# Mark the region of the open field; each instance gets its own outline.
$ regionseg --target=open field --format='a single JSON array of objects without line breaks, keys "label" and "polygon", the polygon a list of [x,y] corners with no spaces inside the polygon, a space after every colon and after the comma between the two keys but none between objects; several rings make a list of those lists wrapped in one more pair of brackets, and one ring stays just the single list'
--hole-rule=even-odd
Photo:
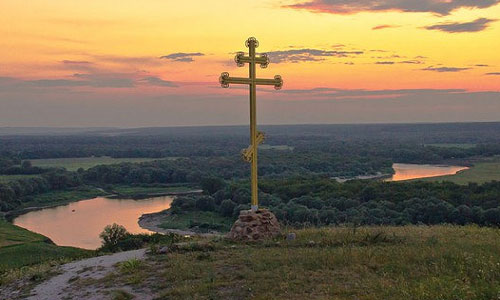
[{"label": "open field", "polygon": [[445,143],[438,143],[434,144],[425,144],[425,146],[437,147],[448,148],[453,148],[466,149],[470,149],[476,147],[476,144],[463,144]]},{"label": "open field", "polygon": [[500,181],[500,158],[496,158],[489,161],[477,162],[469,169],[461,171],[454,175],[441,176],[428,178],[419,179],[417,180],[430,181],[450,181],[459,184],[468,184],[469,182],[480,183],[488,182],[493,180]]},{"label": "open field", "polygon": [[0,273],[12,269],[21,267],[59,259],[86,257],[94,253],[91,251],[70,247],[61,247],[54,244],[45,236],[32,232],[4,221],[0,221]]},{"label": "open field", "polygon": [[138,198],[153,196],[156,194],[158,195],[172,193],[180,193],[192,191],[196,189],[190,186],[176,185],[170,185],[160,186],[162,185],[154,186],[135,186],[119,185],[115,185],[109,190],[113,193],[118,195],[118,197],[123,198],[127,197]]},{"label": "open field", "polygon": [[122,158],[100,157],[86,157],[84,158],[68,158],[46,159],[38,159],[30,160],[33,166],[44,167],[46,168],[51,167],[61,167],[65,168],[70,171],[75,171],[80,168],[87,169],[98,165],[115,164],[126,162],[142,162],[156,160],[152,158]]},{"label": "open field", "polygon": [[99,280],[78,279],[70,283],[72,289],[89,288],[98,293],[104,289],[120,291],[121,296],[142,295],[145,291],[159,299],[364,299],[439,299],[444,300],[467,299],[497,299],[500,294],[500,229],[489,228],[448,226],[407,226],[397,227],[323,228],[296,230],[297,240],[287,241],[282,238],[258,244],[238,244],[215,238],[189,243],[184,243],[167,254],[152,255],[144,261],[133,261],[125,262],[107,276]]}]

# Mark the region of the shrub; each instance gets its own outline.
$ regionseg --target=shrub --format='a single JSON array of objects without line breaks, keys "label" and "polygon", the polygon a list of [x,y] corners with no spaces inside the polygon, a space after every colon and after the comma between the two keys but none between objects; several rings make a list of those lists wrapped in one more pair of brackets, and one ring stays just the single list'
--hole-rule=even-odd
[{"label": "shrub", "polygon": [[215,209],[215,202],[213,198],[209,196],[202,196],[197,199],[195,205],[198,210],[205,211],[214,211]]},{"label": "shrub", "polygon": [[194,210],[196,207],[196,200],[192,197],[175,197],[171,205],[172,208],[178,208],[182,211],[187,211]]},{"label": "shrub", "polygon": [[225,184],[224,180],[214,177],[210,177],[212,178],[206,178],[202,179],[201,183],[202,189],[211,195],[220,190],[225,186]]},{"label": "shrub", "polygon": [[219,211],[221,215],[227,217],[231,217],[233,214],[234,208],[236,207],[236,203],[228,199],[222,201],[219,208]]},{"label": "shrub", "polygon": [[111,225],[107,225],[104,229],[99,236],[102,240],[103,246],[102,248],[108,249],[112,251],[116,250],[118,244],[120,240],[124,239],[129,234],[125,228],[124,226],[114,223]]}]

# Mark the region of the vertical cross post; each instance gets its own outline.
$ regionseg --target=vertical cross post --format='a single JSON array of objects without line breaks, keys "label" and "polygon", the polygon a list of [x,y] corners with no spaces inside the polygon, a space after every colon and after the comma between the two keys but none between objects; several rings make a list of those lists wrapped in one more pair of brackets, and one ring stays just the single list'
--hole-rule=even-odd
[{"label": "vertical cross post", "polygon": [[251,163],[251,209],[255,211],[258,210],[258,167],[257,163],[258,157],[258,145],[264,141],[264,134],[257,131],[256,102],[256,85],[272,85],[278,90],[282,88],[283,82],[281,76],[277,75],[272,79],[260,79],[256,78],[256,65],[259,64],[262,68],[266,68],[269,63],[269,57],[265,54],[257,56],[255,51],[259,44],[255,38],[251,37],[246,41],[246,45],[249,49],[249,55],[247,56],[242,52],[236,53],[235,61],[240,68],[247,63],[249,64],[249,78],[234,77],[230,77],[227,72],[222,73],[219,79],[220,84],[225,88],[229,87],[229,84],[245,84],[249,85],[250,101],[250,146],[246,149],[242,150],[242,156],[244,160]]},{"label": "vertical cross post", "polygon": [[258,170],[257,165],[258,155],[258,144],[256,143],[257,135],[256,103],[256,82],[255,84],[256,74],[255,51],[257,41],[249,39],[248,42],[250,62],[249,65],[249,75],[251,82],[249,87],[250,99],[250,133],[252,149],[251,174],[251,209],[255,211],[258,209]]}]

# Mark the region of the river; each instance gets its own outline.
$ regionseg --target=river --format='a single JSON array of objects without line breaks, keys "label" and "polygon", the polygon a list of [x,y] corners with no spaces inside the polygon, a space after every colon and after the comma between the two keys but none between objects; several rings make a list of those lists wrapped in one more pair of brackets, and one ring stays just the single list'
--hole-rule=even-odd
[{"label": "river", "polygon": [[387,179],[387,181],[401,181],[413,179],[433,177],[440,176],[449,175],[453,175],[460,171],[468,169],[468,167],[460,166],[435,165],[423,164],[404,164],[396,163],[392,165],[395,173],[392,177]]},{"label": "river", "polygon": [[100,197],[71,203],[66,205],[34,211],[24,214],[14,219],[13,224],[44,235],[50,238],[56,244],[62,246],[72,246],[87,249],[96,249],[102,244],[99,235],[105,226],[114,223],[122,225],[131,233],[150,233],[150,231],[142,228],[138,225],[138,219],[142,214],[149,213],[158,212],[169,208],[173,198],[169,196],[163,196],[139,200],[127,199],[111,199]]},{"label": "river", "polygon": [[[114,223],[122,225],[131,233],[147,233],[151,232],[138,226],[138,219],[142,214],[162,211],[170,207],[172,197],[164,196],[140,200],[124,199],[111,199],[100,197],[76,202],[66,205],[29,212],[16,218],[13,224],[47,236],[58,245],[78,247],[88,249],[97,249],[101,244],[99,234],[105,226]],[[396,173],[386,181],[398,181],[455,174],[468,167],[456,166],[401,164],[397,163],[392,166]]]}]

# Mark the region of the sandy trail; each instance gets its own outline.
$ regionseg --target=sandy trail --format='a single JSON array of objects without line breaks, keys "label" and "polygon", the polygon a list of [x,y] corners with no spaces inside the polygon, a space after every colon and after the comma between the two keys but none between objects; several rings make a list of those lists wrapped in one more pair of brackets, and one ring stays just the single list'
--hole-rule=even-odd
[{"label": "sandy trail", "polygon": [[[114,271],[114,265],[120,262],[135,258],[140,259],[144,259],[145,253],[145,249],[138,249],[140,250],[127,251],[104,256],[95,257],[65,264],[60,267],[62,273],[36,286],[32,291],[31,296],[26,299],[33,300],[48,300],[71,299],[103,299],[110,298],[102,293],[105,290],[97,290],[93,287],[80,287],[76,289],[71,286],[71,282],[76,278],[100,279],[110,272]],[[134,299],[151,299],[153,298],[143,293],[142,296]],[[124,287],[123,290],[131,291]]]}]

